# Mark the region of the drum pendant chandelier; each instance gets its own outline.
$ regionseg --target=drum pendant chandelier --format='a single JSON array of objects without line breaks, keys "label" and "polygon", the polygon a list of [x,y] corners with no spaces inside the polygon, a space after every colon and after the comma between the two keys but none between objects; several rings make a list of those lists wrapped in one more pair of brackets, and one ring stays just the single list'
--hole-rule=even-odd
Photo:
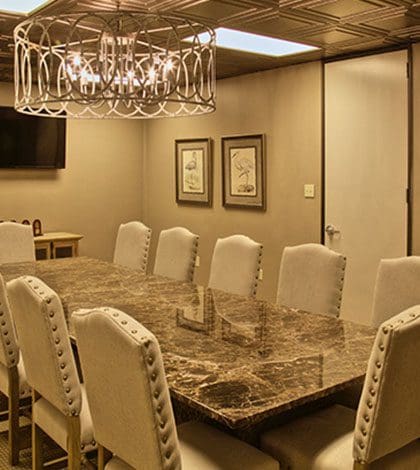
[{"label": "drum pendant chandelier", "polygon": [[33,115],[56,117],[91,118],[149,118],[197,115],[215,111],[215,31],[206,25],[180,17],[149,13],[120,11],[111,11],[73,13],[54,16],[34,16],[20,23],[14,31],[15,47],[15,109],[20,112]]}]

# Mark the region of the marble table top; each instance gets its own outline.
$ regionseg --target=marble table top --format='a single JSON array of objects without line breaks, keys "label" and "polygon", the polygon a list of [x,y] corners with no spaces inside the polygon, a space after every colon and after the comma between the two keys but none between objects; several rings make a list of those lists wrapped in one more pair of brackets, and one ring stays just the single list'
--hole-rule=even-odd
[{"label": "marble table top", "polygon": [[269,418],[324,397],[362,380],[364,375],[376,331],[371,328],[325,315],[309,313],[275,305],[271,303],[230,294],[196,285],[138,273],[133,270],[95,259],[80,257],[35,262],[0,265],[0,272],[7,281],[21,275],[38,276],[60,295],[72,334],[71,312],[79,308],[106,306],[117,308],[131,315],[154,333],[160,342],[171,395],[184,405],[232,429],[248,428]]}]

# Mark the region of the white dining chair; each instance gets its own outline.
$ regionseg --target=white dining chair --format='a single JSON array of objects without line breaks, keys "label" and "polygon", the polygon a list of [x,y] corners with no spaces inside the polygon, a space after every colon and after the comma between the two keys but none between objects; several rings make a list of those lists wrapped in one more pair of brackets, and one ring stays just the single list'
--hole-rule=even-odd
[{"label": "white dining chair", "polygon": [[388,259],[384,259],[379,263],[374,291],[371,325],[377,327],[386,320],[409,307],[415,305],[420,304],[420,256],[411,256],[402,258]]},{"label": "white dining chair", "polygon": [[11,312],[7,294],[6,285],[3,278],[0,273],[0,392],[7,397],[8,407],[8,435],[9,457],[10,465],[18,465],[21,437],[19,424],[20,406],[20,400],[31,397],[31,389],[27,382],[25,368],[18,346]]},{"label": "white dining chair", "polygon": [[236,294],[247,296],[255,296],[257,290],[259,271],[261,266],[262,252],[263,246],[245,235],[238,235],[240,234],[218,239],[215,246],[212,259],[208,287]]},{"label": "white dining chair", "polygon": [[159,344],[154,335],[131,317],[118,310],[110,308],[101,308],[88,311],[74,312],[72,316],[88,398],[90,403],[96,438],[99,444],[99,469],[103,468],[107,449],[114,457],[104,466],[108,470],[133,470],[181,470],[236,470],[242,468],[249,470],[278,470],[278,462],[257,449],[212,427],[201,423],[189,422],[176,427]]},{"label": "white dining chair", "polygon": [[194,274],[195,264],[198,248],[198,243],[199,237],[191,232],[187,229],[182,227],[176,227],[166,230],[162,230],[159,237],[155,260],[154,270],[154,274],[180,281],[192,282]]},{"label": "white dining chair", "polygon": [[284,249],[280,267],[277,294],[277,304],[314,313],[328,314],[339,317],[346,264],[346,258],[342,255],[331,250],[323,245],[311,243],[292,247],[288,247]]},{"label": "white dining chair", "polygon": [[406,310],[382,324],[377,333],[370,357],[360,403],[357,412],[338,404],[303,417],[265,433],[261,438],[261,448],[280,462],[281,468],[304,470],[347,470],[351,469],[388,470],[414,470],[420,468],[420,350],[419,346],[420,330],[420,304]]},{"label": "white dining chair", "polygon": [[22,355],[25,363],[28,383],[32,388],[32,440],[33,470],[43,469],[42,436],[41,430],[53,439],[68,455],[68,468],[72,470],[80,469],[82,454],[96,449],[91,418],[84,387],[80,383],[72,351],[61,301],[55,292],[39,279],[28,275],[8,282],[8,292]]},{"label": "white dining chair", "polygon": [[[371,313],[367,312],[370,317],[370,325],[377,328],[385,321],[400,312],[411,306],[420,304],[420,292],[419,288],[420,280],[420,256],[405,257],[381,260],[378,267],[373,297],[373,307]],[[361,392],[361,387],[356,385],[340,392],[337,396],[337,402],[353,408],[357,408],[360,398]]]},{"label": "white dining chair", "polygon": [[33,233],[31,226],[21,224],[13,222],[0,222],[0,264],[20,262],[28,262],[35,261],[35,249]]},{"label": "white dining chair", "polygon": [[152,230],[139,221],[132,221],[125,224],[121,224],[118,231],[115,247],[113,261],[116,264],[135,269],[143,273],[145,273],[147,269],[147,264]]}]

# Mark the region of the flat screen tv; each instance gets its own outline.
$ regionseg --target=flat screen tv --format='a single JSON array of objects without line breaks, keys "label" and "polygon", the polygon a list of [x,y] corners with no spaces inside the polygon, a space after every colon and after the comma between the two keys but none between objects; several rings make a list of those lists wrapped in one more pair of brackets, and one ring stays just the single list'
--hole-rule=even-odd
[{"label": "flat screen tv", "polygon": [[66,124],[66,120],[59,118],[51,118],[30,116],[16,112],[13,108],[7,107],[0,107],[0,168],[31,168],[58,169],[65,168]]}]

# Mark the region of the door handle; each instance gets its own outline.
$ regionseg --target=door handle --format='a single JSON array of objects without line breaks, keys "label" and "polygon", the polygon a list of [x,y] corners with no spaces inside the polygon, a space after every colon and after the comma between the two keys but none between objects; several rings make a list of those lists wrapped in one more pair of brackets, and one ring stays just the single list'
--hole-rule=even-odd
[{"label": "door handle", "polygon": [[337,228],[333,226],[335,225],[329,224],[325,227],[325,232],[329,235],[327,236],[331,236],[331,237],[338,233],[340,233],[340,230],[336,229]]}]

